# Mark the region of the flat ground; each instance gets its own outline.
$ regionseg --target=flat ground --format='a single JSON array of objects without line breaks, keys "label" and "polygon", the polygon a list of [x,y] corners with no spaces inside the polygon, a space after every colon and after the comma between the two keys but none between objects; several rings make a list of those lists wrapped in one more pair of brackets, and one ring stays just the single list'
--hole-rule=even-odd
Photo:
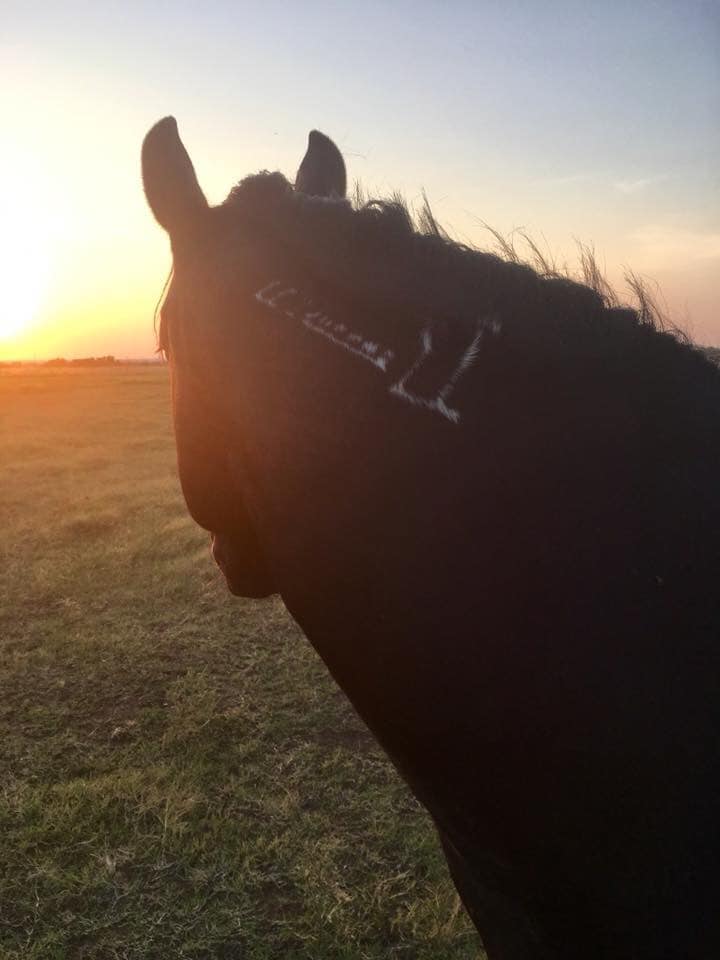
[{"label": "flat ground", "polygon": [[157,366],[92,369],[0,368],[0,960],[237,960],[404,957],[421,960],[477,960],[479,944],[458,902],[427,817],[413,801],[277,598],[260,602],[232,599],[209,558],[207,536],[187,517],[175,472],[166,369]]}]

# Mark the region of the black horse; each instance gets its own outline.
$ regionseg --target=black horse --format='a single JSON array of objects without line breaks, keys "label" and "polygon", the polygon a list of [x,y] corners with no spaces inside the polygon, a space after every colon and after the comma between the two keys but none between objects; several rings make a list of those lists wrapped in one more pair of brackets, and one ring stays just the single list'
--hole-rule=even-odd
[{"label": "black horse", "polygon": [[221,206],[209,208],[171,117],[152,128],[143,146],[143,177],[149,205],[171,239],[175,267],[161,314],[160,341],[170,359],[179,472],[190,513],[213,536],[214,554],[234,594],[259,597],[277,592],[436,824],[454,880],[492,958],[647,960],[720,957],[720,830],[718,824],[720,705],[720,372],[688,344],[660,328],[648,312],[613,308],[597,290],[452,243],[429,217],[416,229],[401,203],[350,204],[345,198],[345,166],[333,141],[314,131],[294,187],[280,174],[260,174],[240,182]]}]

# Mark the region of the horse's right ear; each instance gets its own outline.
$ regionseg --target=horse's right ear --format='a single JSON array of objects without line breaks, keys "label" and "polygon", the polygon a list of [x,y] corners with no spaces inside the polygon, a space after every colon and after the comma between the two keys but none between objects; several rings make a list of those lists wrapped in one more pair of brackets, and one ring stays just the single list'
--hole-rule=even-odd
[{"label": "horse's right ear", "polygon": [[145,137],[142,148],[142,177],[147,200],[157,220],[171,235],[190,227],[208,206],[206,199],[199,185],[191,160],[180,139],[175,118],[167,117],[155,124]]},{"label": "horse's right ear", "polygon": [[314,129],[309,135],[307,150],[297,173],[295,184],[295,191],[314,196],[344,198],[346,191],[346,168],[341,152],[330,138]]}]

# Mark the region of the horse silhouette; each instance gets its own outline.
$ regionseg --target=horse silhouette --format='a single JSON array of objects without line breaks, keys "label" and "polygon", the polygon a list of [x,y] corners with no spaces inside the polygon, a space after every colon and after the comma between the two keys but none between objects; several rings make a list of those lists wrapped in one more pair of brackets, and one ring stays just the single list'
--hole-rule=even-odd
[{"label": "horse silhouette", "polygon": [[169,356],[180,480],[191,515],[213,535],[213,552],[234,594],[259,597],[277,592],[437,826],[454,882],[492,960],[704,958],[720,956],[720,835],[718,820],[720,705],[720,372],[689,344],[662,329],[648,311],[615,308],[595,289],[453,243],[427,214],[419,228],[399,202],[352,204],[345,199],[345,164],[333,141],[313,131],[294,186],[276,172],[247,177],[216,207],[208,206],[172,118],[164,118],[146,135],[142,155],[146,199],[172,242],[173,274],[161,313],[160,344]]}]

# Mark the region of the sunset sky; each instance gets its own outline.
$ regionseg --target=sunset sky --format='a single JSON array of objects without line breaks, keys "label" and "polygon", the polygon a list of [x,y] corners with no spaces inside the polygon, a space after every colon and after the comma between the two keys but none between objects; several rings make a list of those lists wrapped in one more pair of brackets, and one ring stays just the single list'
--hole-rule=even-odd
[{"label": "sunset sky", "polygon": [[543,0],[330,3],[223,0],[144,2],[3,0],[0,32],[0,360],[113,353],[122,357],[150,356],[154,351],[153,312],[170,264],[167,238],[152,220],[140,188],[139,155],[142,137],[158,118],[173,113],[209,200],[220,203],[237,179],[260,168],[279,169],[293,178],[311,127],[329,133],[345,153],[350,177],[379,195],[399,190],[412,202],[425,190],[440,221],[460,239],[490,246],[481,220],[504,232],[523,227],[560,262],[576,263],[575,239],[593,245],[611,281],[621,288],[624,266],[658,282],[671,313],[701,343],[720,344],[720,4],[715,0],[605,2]]}]

